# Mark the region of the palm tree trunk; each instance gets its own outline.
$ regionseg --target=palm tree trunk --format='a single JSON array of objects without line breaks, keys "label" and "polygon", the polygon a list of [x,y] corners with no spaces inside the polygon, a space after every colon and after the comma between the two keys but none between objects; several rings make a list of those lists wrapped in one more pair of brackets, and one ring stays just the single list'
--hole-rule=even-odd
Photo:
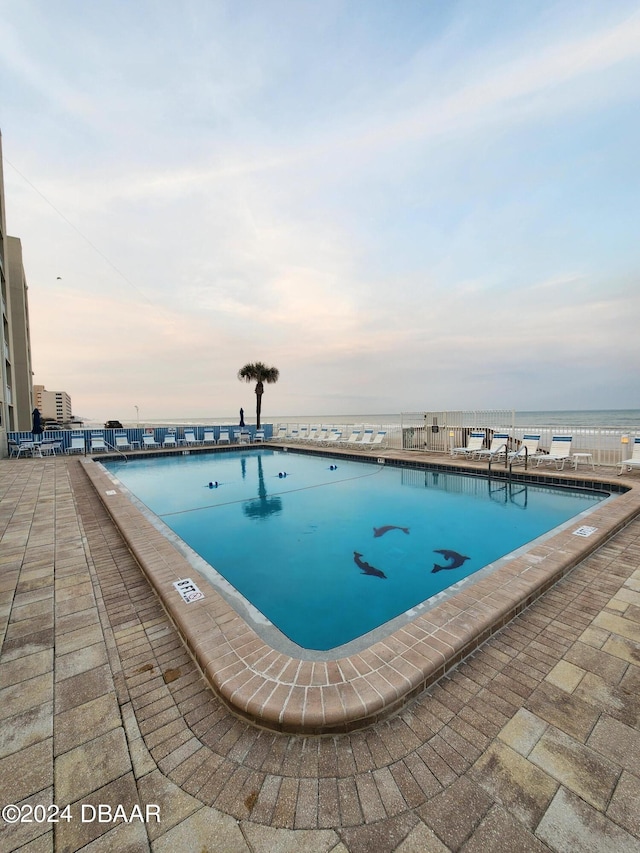
[{"label": "palm tree trunk", "polygon": [[260,429],[261,426],[260,421],[261,409],[261,405],[262,391],[259,391],[256,387],[256,414],[257,424],[256,429]]}]

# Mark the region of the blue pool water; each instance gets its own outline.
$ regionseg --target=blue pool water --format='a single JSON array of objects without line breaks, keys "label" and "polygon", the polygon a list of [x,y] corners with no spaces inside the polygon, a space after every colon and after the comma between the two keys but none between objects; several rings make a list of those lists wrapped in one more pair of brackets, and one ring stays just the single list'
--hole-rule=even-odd
[{"label": "blue pool water", "polygon": [[518,484],[511,486],[454,473],[408,469],[265,449],[247,451],[167,457],[106,464],[110,472],[292,641],[306,649],[328,650],[348,642],[376,628],[601,501],[606,494]]}]

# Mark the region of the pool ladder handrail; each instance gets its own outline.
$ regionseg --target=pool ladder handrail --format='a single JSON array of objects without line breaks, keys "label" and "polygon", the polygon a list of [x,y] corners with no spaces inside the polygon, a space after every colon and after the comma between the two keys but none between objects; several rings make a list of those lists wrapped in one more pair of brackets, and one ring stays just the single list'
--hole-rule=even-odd
[{"label": "pool ladder handrail", "polygon": [[[520,452],[512,457],[511,461],[509,461],[509,457],[508,446],[507,443],[498,448],[498,450],[505,449],[505,469],[508,468],[510,481],[512,478],[512,466],[516,457]],[[524,470],[527,470],[528,466],[528,458],[529,452],[526,443],[520,450],[524,450],[525,464]],[[489,477],[491,473],[491,467],[493,459],[493,456],[489,456],[488,467]]]}]

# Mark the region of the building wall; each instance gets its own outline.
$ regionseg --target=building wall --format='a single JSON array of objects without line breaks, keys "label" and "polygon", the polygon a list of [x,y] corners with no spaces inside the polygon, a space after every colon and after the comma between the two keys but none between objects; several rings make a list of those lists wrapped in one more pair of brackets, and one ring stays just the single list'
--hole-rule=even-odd
[{"label": "building wall", "polygon": [[6,241],[6,227],[3,172],[2,139],[0,133],[0,274],[1,296],[1,316],[2,326],[0,344],[0,455],[5,456],[7,452],[7,432],[13,428],[13,412],[10,341],[9,328],[8,277]]},{"label": "building wall", "polygon": [[0,374],[0,458],[8,455],[7,432],[31,428],[32,396],[32,382],[27,290],[22,261],[21,241],[7,236],[3,171],[2,136],[0,132],[0,275],[1,293]]},{"label": "building wall", "polygon": [[33,407],[31,352],[27,294],[28,290],[23,266],[21,241],[17,238],[8,236],[6,241],[9,272],[9,288],[10,334],[12,342],[13,399],[15,421],[17,430],[27,430],[31,428]]}]

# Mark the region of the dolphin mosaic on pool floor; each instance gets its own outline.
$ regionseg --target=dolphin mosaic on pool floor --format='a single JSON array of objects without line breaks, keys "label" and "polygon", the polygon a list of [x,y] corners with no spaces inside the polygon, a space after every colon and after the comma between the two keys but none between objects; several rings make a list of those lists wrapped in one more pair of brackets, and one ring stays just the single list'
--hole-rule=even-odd
[{"label": "dolphin mosaic on pool floor", "polygon": [[[38,851],[164,850],[269,851],[401,851],[640,851],[637,804],[640,791],[640,519],[629,524],[464,661],[389,719],[355,732],[318,737],[289,735],[258,728],[234,716],[209,688],[75,459],[0,461],[1,502],[0,613],[3,644],[0,660],[0,796],[3,805],[71,804],[72,820],[55,824],[0,822],[0,849]],[[80,822],[80,806],[101,804],[130,813],[157,805],[162,821],[139,822]]]}]

